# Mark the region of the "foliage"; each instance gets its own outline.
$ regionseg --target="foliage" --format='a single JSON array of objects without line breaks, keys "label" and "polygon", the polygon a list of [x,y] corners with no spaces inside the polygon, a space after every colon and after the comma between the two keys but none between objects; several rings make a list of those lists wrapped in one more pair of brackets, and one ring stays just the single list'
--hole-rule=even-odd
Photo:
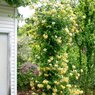
[{"label": "foliage", "polygon": [[[33,86],[35,85],[31,85],[31,89],[33,90],[35,89],[39,91],[38,93],[41,95],[55,95],[59,94],[61,95],[65,94],[68,95],[72,94],[77,95],[82,93],[83,92],[79,90],[75,84],[70,83],[69,77],[69,73],[70,71],[68,65],[69,64],[68,59],[68,53],[66,52],[68,47],[71,45],[71,40],[73,35],[77,32],[75,18],[76,20],[76,16],[73,13],[72,8],[71,8],[69,3],[65,4],[64,2],[63,4],[55,2],[51,3],[52,2],[44,2],[41,7],[36,8],[36,11],[33,17],[33,18],[28,19],[28,24],[32,24],[31,29],[27,34],[30,36],[31,34],[33,43],[30,47],[35,48],[33,52],[32,50],[33,56],[32,54],[33,59],[33,63],[38,63],[38,64],[40,68],[40,73],[35,80],[35,78],[32,81],[36,80],[35,81],[36,87]],[[78,74],[77,72],[76,70],[76,74]]]},{"label": "foliage", "polygon": [[[30,52],[29,56],[25,57],[28,52],[24,53],[22,52],[26,49],[19,49],[22,54],[19,58],[30,61],[34,64],[38,64],[39,68],[40,68],[39,75],[34,77],[33,75],[31,78],[30,85],[32,90],[37,94],[42,95],[77,95],[83,93],[83,95],[94,95],[95,93],[95,41],[95,24],[94,26],[95,20],[95,10],[94,5],[95,7],[95,1],[93,0],[80,0],[77,2],[69,0],[63,1],[65,0],[60,0],[63,2],[56,2],[56,0],[49,1],[47,0],[43,2],[42,1],[40,6],[32,6],[35,10],[35,15],[34,13],[33,17],[27,19],[26,21],[26,25],[21,28],[18,35],[23,38],[27,37],[31,40],[26,40],[22,41],[28,43],[26,47],[26,44],[23,44],[23,47],[27,48],[30,48],[29,52]],[[21,64],[21,62],[19,59],[19,63]],[[22,43],[21,41],[20,46]],[[82,89],[83,91],[80,90]]]},{"label": "foliage", "polygon": [[38,75],[39,74],[38,67],[37,65],[27,62],[25,63],[18,68],[18,89],[21,90],[29,90],[30,89],[30,85],[31,77],[34,77]]},{"label": "foliage", "polygon": [[93,0],[80,0],[79,5],[76,7],[75,12],[77,16],[78,29],[79,33],[75,35],[75,42],[78,48],[79,52],[79,56],[78,61],[79,59],[79,64],[80,64],[78,68],[83,69],[84,72],[81,76],[80,81],[81,85],[80,83],[81,86],[84,90],[86,94],[87,95],[89,94],[87,94],[89,91],[88,92],[86,91],[90,89],[91,90],[94,88],[95,84],[95,77],[94,73],[95,75],[95,69],[94,71],[95,65],[95,59],[94,61],[95,57],[95,25],[94,27],[95,21],[95,10],[94,5],[95,7],[95,1]]},{"label": "foliage", "polygon": [[[28,62],[31,62],[31,48],[29,46],[30,41],[31,43],[31,38],[29,37],[24,33],[23,34],[24,29],[26,32],[25,28],[26,29],[25,25],[23,28],[18,29],[19,33],[18,34],[18,56],[17,57],[18,61],[17,59],[18,64],[17,62],[18,68],[17,72],[18,70],[17,76],[18,74],[18,81],[17,86],[19,91],[23,90],[26,91],[24,90],[29,90],[30,88],[31,75],[32,77],[33,75],[34,74],[30,71],[33,70],[28,68],[29,66],[28,67]],[[27,68],[23,68],[23,67],[27,67],[28,71],[25,73],[21,72]]]},{"label": "foliage", "polygon": [[38,0],[5,0],[9,5],[17,7],[21,6],[25,6],[32,2],[36,2]]}]

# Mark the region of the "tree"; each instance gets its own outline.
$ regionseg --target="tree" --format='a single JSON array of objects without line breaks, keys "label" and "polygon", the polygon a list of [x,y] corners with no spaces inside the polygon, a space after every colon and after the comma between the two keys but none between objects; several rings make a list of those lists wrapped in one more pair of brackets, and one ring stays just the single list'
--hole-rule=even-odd
[{"label": "tree", "polygon": [[82,69],[83,69],[84,73],[82,74],[80,79],[81,87],[84,89],[85,95],[90,95],[89,90],[91,90],[95,89],[94,87],[95,85],[95,69],[94,71],[95,65],[95,24],[94,26],[95,22],[95,1],[93,0],[79,0],[78,4],[75,10],[76,16],[77,14],[77,19],[78,29],[79,33],[75,35],[75,42],[77,45],[79,49],[78,48],[79,52],[79,65],[80,63],[79,68]]}]

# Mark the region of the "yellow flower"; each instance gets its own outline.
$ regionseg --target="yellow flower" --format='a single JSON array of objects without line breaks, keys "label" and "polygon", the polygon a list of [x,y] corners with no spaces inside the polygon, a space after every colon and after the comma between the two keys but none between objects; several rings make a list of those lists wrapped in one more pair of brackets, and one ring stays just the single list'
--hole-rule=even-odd
[{"label": "yellow flower", "polygon": [[55,14],[57,11],[54,9],[52,9],[50,13],[53,14]]},{"label": "yellow flower", "polygon": [[87,16],[83,16],[81,17],[85,19],[86,17]]},{"label": "yellow flower", "polygon": [[64,12],[65,14],[65,10],[61,10],[62,15]]},{"label": "yellow flower", "polygon": [[48,67],[46,67],[46,70],[50,70],[50,68]]},{"label": "yellow flower", "polygon": [[44,76],[48,77],[48,74],[44,74]]},{"label": "yellow flower", "polygon": [[45,47],[43,50],[44,52],[48,50],[46,49]]},{"label": "yellow flower", "polygon": [[64,69],[60,67],[59,66],[58,71],[62,71]]},{"label": "yellow flower", "polygon": [[59,43],[62,43],[62,40],[61,39],[57,39],[58,44]]},{"label": "yellow flower", "polygon": [[74,70],[76,68],[74,64],[72,67]]},{"label": "yellow flower", "polygon": [[56,22],[52,22],[53,26],[55,23]]},{"label": "yellow flower", "polygon": [[34,91],[32,94],[33,95],[37,95]]},{"label": "yellow flower", "polygon": [[70,73],[70,77],[71,76],[74,74]]},{"label": "yellow flower", "polygon": [[59,83],[58,81],[54,81],[54,82],[57,86]]},{"label": "yellow flower", "polygon": [[76,95],[84,94],[82,93],[84,92],[78,89],[71,89],[70,93]]},{"label": "yellow flower", "polygon": [[66,26],[65,30],[68,34],[69,32],[69,30]]},{"label": "yellow flower", "polygon": [[57,63],[56,65],[55,63],[54,67],[58,67]]},{"label": "yellow flower", "polygon": [[67,70],[66,68],[65,69],[61,70],[60,74],[61,72],[61,74],[65,74]]},{"label": "yellow flower", "polygon": [[65,85],[69,88],[71,88],[71,85],[69,84]]},{"label": "yellow flower", "polygon": [[37,85],[39,88],[43,88],[44,87],[43,84],[39,84]]},{"label": "yellow flower", "polygon": [[80,91],[80,94],[83,94],[83,91]]},{"label": "yellow flower", "polygon": [[46,20],[42,20],[42,24],[45,24],[46,22]]},{"label": "yellow flower", "polygon": [[65,89],[65,86],[61,85],[61,88],[64,89]]},{"label": "yellow flower", "polygon": [[53,92],[56,93],[57,91],[56,87],[55,89],[54,87]]},{"label": "yellow flower", "polygon": [[49,58],[48,62],[50,63],[51,61]]},{"label": "yellow flower", "polygon": [[77,76],[80,77],[80,76],[79,72]]},{"label": "yellow flower", "polygon": [[56,93],[52,93],[52,95],[58,95]]},{"label": "yellow flower", "polygon": [[60,59],[61,59],[61,56],[57,55],[57,58]]},{"label": "yellow flower", "polygon": [[47,85],[47,86],[48,91],[51,87],[50,85]]},{"label": "yellow flower", "polygon": [[33,85],[34,87],[34,82],[32,80],[30,83],[31,88]]},{"label": "yellow flower", "polygon": [[64,92],[60,91],[61,94]]},{"label": "yellow flower", "polygon": [[81,74],[83,71],[83,69],[81,69]]},{"label": "yellow flower", "polygon": [[51,62],[54,58],[52,57],[50,57]]},{"label": "yellow flower", "polygon": [[49,81],[48,80],[44,80],[43,82],[44,84],[48,84]]},{"label": "yellow flower", "polygon": [[77,75],[76,77],[77,81],[79,77]]},{"label": "yellow flower", "polygon": [[48,35],[44,34],[43,33],[43,38],[46,39],[48,38]]},{"label": "yellow flower", "polygon": [[61,80],[64,82],[68,83],[69,82],[69,78],[67,77],[65,77]]},{"label": "yellow flower", "polygon": [[79,95],[80,94],[80,90],[75,90],[74,93],[75,95]]}]

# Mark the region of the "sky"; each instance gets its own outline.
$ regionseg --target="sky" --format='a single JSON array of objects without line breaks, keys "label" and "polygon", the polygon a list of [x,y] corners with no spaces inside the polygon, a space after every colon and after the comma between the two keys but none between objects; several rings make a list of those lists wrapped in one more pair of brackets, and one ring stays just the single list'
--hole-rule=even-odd
[{"label": "sky", "polygon": [[[19,7],[18,10],[21,15],[23,15],[23,17],[24,19],[29,17],[33,15],[34,11],[35,10],[30,9],[30,7],[28,6],[26,7]],[[24,21],[20,21],[19,24],[19,26],[22,26],[26,23]]]}]

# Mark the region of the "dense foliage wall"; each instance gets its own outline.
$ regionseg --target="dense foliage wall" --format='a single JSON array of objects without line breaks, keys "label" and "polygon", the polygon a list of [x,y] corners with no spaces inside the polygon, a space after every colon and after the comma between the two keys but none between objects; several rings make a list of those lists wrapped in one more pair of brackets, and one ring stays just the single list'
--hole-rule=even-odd
[{"label": "dense foliage wall", "polygon": [[[22,61],[29,61],[33,64],[37,64],[38,68],[39,68],[39,72],[38,76],[36,76],[30,75],[32,76],[28,84],[30,83],[30,86],[32,90],[33,91],[37,94],[48,95],[77,95],[82,95],[80,94],[87,95],[94,95],[95,93],[95,41],[95,7],[94,9],[95,4],[94,0],[79,0],[79,2],[71,2],[71,0],[67,0],[67,1],[62,0],[62,2],[52,2],[47,0],[47,2],[41,2],[41,6],[34,6],[32,5],[35,10],[35,14],[30,18],[26,19],[26,25],[21,28],[20,29],[18,35],[23,38],[27,37],[30,38],[27,43],[31,53],[30,54],[28,58],[23,57],[24,52],[19,58],[24,59],[26,59]],[[25,40],[24,42],[22,46],[24,47]],[[21,64],[20,59],[19,62]]]}]

